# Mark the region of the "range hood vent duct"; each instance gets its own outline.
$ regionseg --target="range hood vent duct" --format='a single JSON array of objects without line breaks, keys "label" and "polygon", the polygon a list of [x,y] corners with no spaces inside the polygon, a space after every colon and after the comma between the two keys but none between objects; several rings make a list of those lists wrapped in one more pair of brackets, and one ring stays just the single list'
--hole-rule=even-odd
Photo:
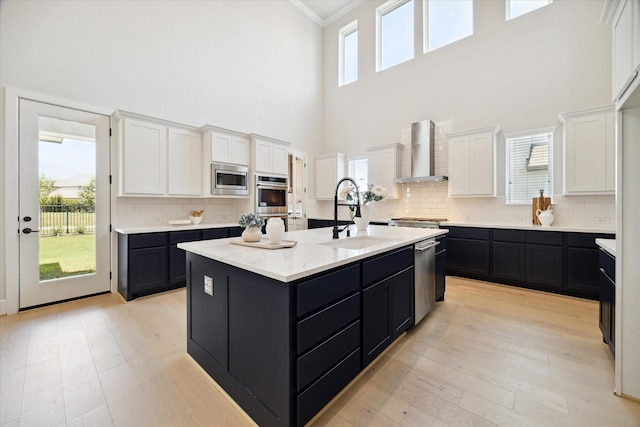
[{"label": "range hood vent duct", "polygon": [[411,124],[411,178],[398,178],[393,181],[397,183],[405,183],[427,181],[447,181],[448,177],[441,175],[434,175],[435,166],[434,165],[434,149],[435,127],[433,122],[429,120],[425,120],[417,122]]}]

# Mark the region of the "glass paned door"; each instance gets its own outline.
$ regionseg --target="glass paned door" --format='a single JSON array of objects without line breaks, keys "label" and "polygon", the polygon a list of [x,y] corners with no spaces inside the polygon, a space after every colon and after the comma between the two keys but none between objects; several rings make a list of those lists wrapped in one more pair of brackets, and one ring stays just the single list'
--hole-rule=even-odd
[{"label": "glass paned door", "polygon": [[102,292],[110,290],[109,173],[109,117],[27,100],[20,100],[20,173],[19,177],[20,207],[20,307],[24,308]]}]

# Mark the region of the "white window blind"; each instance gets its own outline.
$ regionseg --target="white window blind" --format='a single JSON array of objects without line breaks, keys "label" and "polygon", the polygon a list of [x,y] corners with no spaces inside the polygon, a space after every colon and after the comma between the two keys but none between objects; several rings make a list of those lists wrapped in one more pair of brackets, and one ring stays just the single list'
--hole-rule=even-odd
[{"label": "white window blind", "polygon": [[533,197],[539,196],[539,192],[542,188],[545,194],[550,198],[552,186],[552,150],[553,130],[547,131],[537,131],[533,133],[506,135],[506,201],[510,204],[530,204]]}]

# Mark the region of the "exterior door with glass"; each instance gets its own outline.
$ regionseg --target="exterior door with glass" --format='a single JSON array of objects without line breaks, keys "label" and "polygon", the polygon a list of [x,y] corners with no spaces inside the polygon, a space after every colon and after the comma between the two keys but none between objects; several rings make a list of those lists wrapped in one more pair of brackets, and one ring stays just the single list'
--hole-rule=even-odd
[{"label": "exterior door with glass", "polygon": [[21,309],[109,291],[110,287],[110,156],[110,117],[59,106],[21,99],[19,105],[19,243],[20,282],[19,287],[19,305]]}]

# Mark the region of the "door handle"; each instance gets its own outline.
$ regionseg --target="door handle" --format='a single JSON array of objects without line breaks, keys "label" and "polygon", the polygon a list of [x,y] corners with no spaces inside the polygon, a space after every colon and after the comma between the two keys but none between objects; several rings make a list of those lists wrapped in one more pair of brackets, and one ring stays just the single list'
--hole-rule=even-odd
[{"label": "door handle", "polygon": [[32,230],[31,228],[27,227],[22,230],[23,234],[29,234],[33,232],[39,232],[39,230]]}]

